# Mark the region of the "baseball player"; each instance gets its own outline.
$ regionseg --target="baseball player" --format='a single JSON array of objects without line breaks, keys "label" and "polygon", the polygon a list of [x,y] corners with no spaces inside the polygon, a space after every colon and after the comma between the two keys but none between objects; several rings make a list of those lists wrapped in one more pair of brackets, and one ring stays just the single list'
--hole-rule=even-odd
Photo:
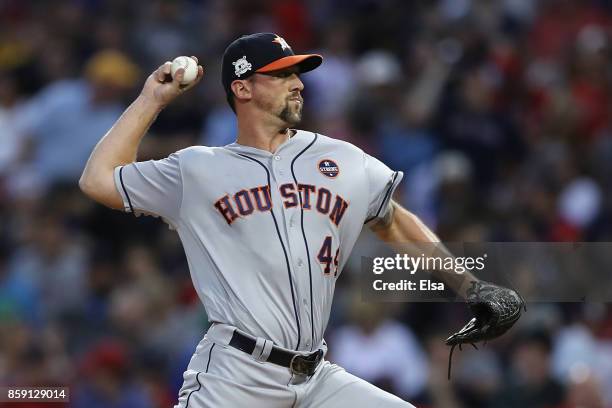
[{"label": "baseball player", "polygon": [[[197,80],[186,88],[179,85],[185,71],[179,70],[172,79],[168,61],[149,76],[141,93],[96,146],[79,181],[82,190],[93,199],[112,208],[161,216],[179,235],[185,250],[193,282],[212,325],[197,347],[184,375],[177,407],[409,407],[413,406],[324,360],[327,349],[323,336],[328,322],[335,284],[365,223],[387,242],[438,242],[437,238],[419,219],[390,199],[403,176],[351,144],[316,133],[295,129],[302,116],[304,86],[299,76],[321,65],[321,55],[296,55],[284,39],[273,33],[259,33],[238,38],[226,48],[222,63],[222,81],[229,103],[238,118],[237,142],[221,147],[192,146],[161,160],[135,162],[139,143],[160,111],[179,95],[194,86],[204,74],[200,65]],[[479,282],[470,274],[445,273],[446,282],[467,298],[470,285]]]}]

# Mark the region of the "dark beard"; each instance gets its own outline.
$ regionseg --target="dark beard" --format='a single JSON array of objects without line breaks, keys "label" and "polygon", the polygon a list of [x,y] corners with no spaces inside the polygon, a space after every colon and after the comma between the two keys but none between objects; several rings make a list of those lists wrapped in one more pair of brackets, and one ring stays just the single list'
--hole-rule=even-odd
[{"label": "dark beard", "polygon": [[300,123],[302,118],[302,109],[301,105],[295,112],[292,112],[289,107],[289,103],[287,102],[284,108],[279,115],[280,120],[281,119],[290,126],[294,126]]}]

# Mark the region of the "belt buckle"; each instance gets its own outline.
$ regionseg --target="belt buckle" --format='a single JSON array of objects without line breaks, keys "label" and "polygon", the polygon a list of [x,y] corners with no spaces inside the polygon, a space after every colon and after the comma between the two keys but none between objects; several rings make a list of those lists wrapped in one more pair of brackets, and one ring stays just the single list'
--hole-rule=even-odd
[{"label": "belt buckle", "polygon": [[311,376],[315,373],[316,369],[322,358],[323,354],[323,350],[318,350],[318,351],[309,355],[299,354],[295,354],[292,358],[290,364],[290,369],[292,373],[300,375]]}]

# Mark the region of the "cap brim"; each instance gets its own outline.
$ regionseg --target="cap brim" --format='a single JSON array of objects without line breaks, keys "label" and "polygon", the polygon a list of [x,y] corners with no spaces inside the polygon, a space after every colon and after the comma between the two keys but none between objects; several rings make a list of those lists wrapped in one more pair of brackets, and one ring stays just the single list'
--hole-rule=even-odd
[{"label": "cap brim", "polygon": [[294,66],[298,66],[301,73],[310,71],[318,67],[322,62],[322,56],[317,54],[307,54],[305,55],[294,55],[281,58],[257,70],[256,72],[265,73],[282,69]]}]

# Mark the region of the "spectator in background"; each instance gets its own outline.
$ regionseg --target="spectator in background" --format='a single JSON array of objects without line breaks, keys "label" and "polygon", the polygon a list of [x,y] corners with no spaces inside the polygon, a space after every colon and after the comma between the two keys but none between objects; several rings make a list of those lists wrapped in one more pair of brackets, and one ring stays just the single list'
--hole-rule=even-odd
[{"label": "spectator in background", "polygon": [[31,158],[28,153],[30,144],[24,130],[22,114],[24,105],[27,99],[23,97],[17,69],[3,71],[0,65],[0,190],[13,198],[38,197],[43,193],[39,191],[38,181],[39,177],[36,172],[28,162]]},{"label": "spectator in background", "polygon": [[436,408],[440,407],[449,408],[461,408],[462,404],[457,394],[453,383],[449,381],[447,376],[449,353],[447,346],[440,341],[447,333],[436,332],[428,335],[425,341],[426,348],[429,359],[429,373],[426,386],[425,394],[423,398],[423,402],[418,406],[421,408]]},{"label": "spectator in background", "polygon": [[9,319],[3,318],[0,327],[0,347],[3,351],[0,355],[0,382],[4,384],[18,384],[27,379],[27,374],[22,359],[33,340],[33,330],[31,324],[13,319]]},{"label": "spectator in background", "polygon": [[127,57],[117,51],[105,50],[97,53],[86,63],[83,79],[67,79],[52,83],[29,101],[20,114],[20,122],[33,142],[33,163],[37,173],[47,185],[59,182],[77,182],[81,168],[87,160],[89,151],[94,147],[98,140],[120,115],[124,108],[122,101],[125,92],[131,89],[139,77],[139,70]]},{"label": "spectator in background", "polygon": [[[427,380],[428,370],[427,358],[420,344],[410,328],[390,317],[389,309],[380,303],[364,303],[359,298],[352,303],[350,312],[351,322],[338,328],[333,334],[330,343],[334,345],[331,350],[332,360],[344,367],[347,371],[385,390],[407,399],[414,400],[424,389]],[[354,355],[360,355],[360,359],[355,359]]]},{"label": "spectator in background", "polygon": [[236,140],[237,126],[237,122],[234,114],[231,109],[225,101],[221,99],[213,106],[201,131],[199,142],[203,145],[208,146],[223,146],[232,143]]},{"label": "spectator in background", "polygon": [[130,366],[128,352],[122,343],[111,340],[107,340],[100,343],[84,357],[83,368],[83,373],[85,380],[75,391],[71,398],[71,405],[75,408],[150,408],[154,405],[143,387],[130,378]]},{"label": "spectator in background", "polygon": [[364,151],[374,154],[385,156],[378,136],[382,126],[387,122],[395,120],[404,89],[404,78],[399,59],[395,54],[383,49],[373,49],[362,55],[356,62],[354,77],[356,88],[347,112],[350,125],[350,132],[348,141],[362,147]]},{"label": "spectator in background", "polygon": [[195,43],[199,37],[193,35],[193,29],[199,16],[196,8],[190,5],[185,1],[172,1],[154,0],[141,5],[142,9],[139,14],[147,18],[140,18],[140,23],[133,29],[135,44],[140,50],[140,54],[144,57],[142,62],[147,66],[158,66],[160,61],[170,60],[179,55],[193,55],[185,51],[195,49]]},{"label": "spectator in background", "polygon": [[460,400],[467,406],[471,408],[483,408],[496,407],[494,400],[497,395],[503,387],[503,371],[497,353],[491,348],[481,350],[464,350],[465,355],[462,355],[461,363],[453,376],[453,385]]},{"label": "spectator in background", "polygon": [[415,168],[432,160],[437,148],[437,136],[434,132],[431,121],[439,105],[443,90],[454,62],[452,52],[436,52],[437,48],[449,48],[444,40],[438,43],[419,38],[411,48],[407,63],[411,69],[411,74],[407,81],[408,85],[405,93],[391,111],[392,115],[386,121],[381,121],[378,131],[381,147],[382,159],[391,166],[403,171],[408,176],[414,173]]},{"label": "spectator in background", "polygon": [[352,101],[354,96],[355,74],[355,62],[350,49],[350,25],[346,21],[327,27],[323,36],[323,48],[325,52],[325,63],[304,78],[306,82],[308,111],[313,115],[316,121],[316,127],[324,134],[334,134],[336,138],[342,138],[346,126],[345,119],[346,109]]},{"label": "spectator in background", "polygon": [[597,389],[597,399],[602,399],[608,405],[612,404],[612,390],[606,386],[612,379],[612,342],[611,338],[612,314],[606,311],[604,304],[594,303],[581,305],[579,310],[583,313],[575,315],[573,321],[558,329],[556,336],[552,356],[552,369],[557,379],[568,386],[575,396],[570,395],[567,399],[579,398],[587,389]]},{"label": "spectator in background", "polygon": [[593,408],[605,408],[606,406],[601,390],[601,385],[594,376],[588,375],[583,378],[578,379],[571,382],[568,389],[567,401],[563,408],[580,408],[584,407]]},{"label": "spectator in background", "polygon": [[592,138],[598,135],[607,124],[610,112],[609,108],[611,101],[609,96],[610,82],[607,72],[609,63],[607,53],[611,52],[606,32],[603,26],[593,24],[587,25],[578,32],[573,51],[573,55],[569,57],[570,62],[569,71],[570,90],[578,111],[579,119],[577,138]]},{"label": "spectator in background", "polygon": [[512,366],[509,381],[510,385],[501,394],[492,405],[498,408],[508,408],[521,407],[540,408],[561,407],[565,394],[565,389],[552,375],[551,363],[552,341],[548,332],[538,330],[526,332],[517,338],[516,344],[510,358]]},{"label": "spectator in background", "polygon": [[51,321],[78,314],[87,294],[85,290],[87,261],[87,249],[69,232],[61,213],[50,210],[42,210],[35,218],[30,220],[30,242],[14,253],[10,260],[9,267],[9,276],[34,284],[33,290],[37,293],[30,303],[40,309],[27,313],[41,316],[44,320]]},{"label": "spectator in background", "polygon": [[7,243],[0,243],[0,323],[3,324],[14,320],[27,322],[29,324],[36,325],[41,323],[40,320],[39,296],[34,282],[26,276],[19,274],[14,270],[9,269],[10,256]]},{"label": "spectator in background", "polygon": [[463,223],[474,222],[479,215],[478,210],[479,201],[475,192],[475,171],[471,162],[462,152],[446,150],[436,156],[428,173],[429,177],[421,180],[419,184],[433,183],[434,187],[433,205],[437,216],[437,224],[440,231],[445,234],[446,238],[451,241],[462,241],[458,235]]},{"label": "spectator in background", "polygon": [[14,165],[19,161],[20,157],[23,153],[25,139],[16,122],[16,113],[20,104],[19,95],[19,91],[16,79],[11,73],[0,70],[0,146],[3,146],[0,150],[0,177],[4,176],[10,169]]},{"label": "spectator in background", "polygon": [[506,112],[499,111],[494,104],[495,91],[499,88],[501,79],[500,73],[493,64],[481,63],[468,68],[459,80],[456,89],[450,91],[437,123],[438,131],[445,148],[458,150],[466,154],[474,166],[476,179],[481,188],[486,190],[496,178],[500,176],[501,165],[511,160],[517,160],[522,152],[522,143],[513,118]]}]

